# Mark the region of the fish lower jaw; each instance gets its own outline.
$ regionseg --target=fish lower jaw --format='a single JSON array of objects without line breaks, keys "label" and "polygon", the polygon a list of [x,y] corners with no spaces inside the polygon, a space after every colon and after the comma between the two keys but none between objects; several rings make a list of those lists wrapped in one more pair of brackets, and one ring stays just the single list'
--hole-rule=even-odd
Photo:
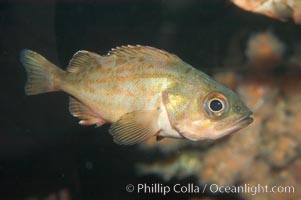
[{"label": "fish lower jaw", "polygon": [[208,130],[207,132],[206,130],[206,134],[192,134],[188,132],[185,132],[181,133],[185,138],[191,140],[191,141],[195,141],[208,140],[208,139],[211,140],[217,139],[225,135],[213,134],[216,132],[212,130]]},{"label": "fish lower jaw", "polygon": [[232,128],[218,131],[213,128],[208,128],[197,131],[187,131],[181,132],[181,136],[182,135],[186,138],[192,141],[209,140],[215,140],[225,136],[240,129],[235,130],[236,127],[234,127]]},{"label": "fish lower jaw", "polygon": [[211,131],[215,134],[210,134],[208,138],[211,139],[218,139],[226,135],[231,134],[238,131],[243,128],[244,128],[253,122],[253,118],[251,117],[252,113],[251,111],[249,114],[244,116],[240,118],[236,121],[228,126],[229,127],[222,128],[215,130]]},{"label": "fish lower jaw", "polygon": [[253,118],[249,117],[246,117],[245,119],[238,122],[237,122],[229,127],[229,128],[219,131],[214,131],[217,133],[215,134],[210,134],[210,138],[209,136],[208,139],[218,139],[226,135],[231,134],[238,131],[253,122]]}]

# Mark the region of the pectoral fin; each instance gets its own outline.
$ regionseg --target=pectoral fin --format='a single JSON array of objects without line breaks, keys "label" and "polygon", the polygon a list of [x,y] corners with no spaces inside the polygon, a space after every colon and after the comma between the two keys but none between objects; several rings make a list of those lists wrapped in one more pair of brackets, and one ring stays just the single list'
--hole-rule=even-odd
[{"label": "pectoral fin", "polygon": [[118,144],[125,145],[131,145],[142,142],[151,137],[157,134],[159,130],[157,123],[158,115],[158,110],[145,110],[141,111],[134,111],[126,114],[122,116],[114,123],[112,125],[109,130],[110,133],[113,137],[114,142]]}]

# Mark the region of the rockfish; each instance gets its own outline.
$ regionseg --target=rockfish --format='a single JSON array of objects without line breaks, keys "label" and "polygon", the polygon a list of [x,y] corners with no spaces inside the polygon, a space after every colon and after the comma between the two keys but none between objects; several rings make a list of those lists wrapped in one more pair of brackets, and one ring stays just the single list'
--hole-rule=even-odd
[{"label": "rockfish", "polygon": [[186,138],[190,140],[216,139],[245,127],[254,120],[250,117],[252,113],[234,92],[213,80],[206,74],[194,68],[175,55],[149,46],[133,46],[129,45],[112,49],[108,54],[103,56],[87,51],[79,51],[73,55],[65,72],[39,54],[30,50],[22,50],[20,59],[26,70],[28,79],[25,88],[26,95],[34,95],[47,92],[63,91],[71,95],[69,109],[72,115],[79,118],[81,125],[95,125],[100,126],[106,123],[112,123],[109,131],[114,140],[118,144],[130,145],[142,142],[154,135],[159,139],[164,137],[179,138]]}]

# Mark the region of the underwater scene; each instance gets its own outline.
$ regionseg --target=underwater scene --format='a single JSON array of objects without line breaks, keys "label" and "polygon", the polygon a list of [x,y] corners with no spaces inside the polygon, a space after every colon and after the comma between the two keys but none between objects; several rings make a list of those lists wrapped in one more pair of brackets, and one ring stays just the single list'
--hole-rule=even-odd
[{"label": "underwater scene", "polygon": [[301,200],[301,0],[160,0],[152,1],[140,0],[48,0],[44,1],[32,0],[0,1],[0,60],[1,64],[0,149],[0,200],[69,200],[134,199],[235,200]]}]

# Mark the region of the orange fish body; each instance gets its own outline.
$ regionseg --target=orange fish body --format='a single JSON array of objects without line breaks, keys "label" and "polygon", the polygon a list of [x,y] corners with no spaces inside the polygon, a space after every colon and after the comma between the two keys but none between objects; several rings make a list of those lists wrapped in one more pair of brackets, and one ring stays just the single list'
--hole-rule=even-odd
[{"label": "orange fish body", "polygon": [[[81,119],[79,124],[86,125],[91,125],[95,124],[99,126],[105,123],[113,123],[109,131],[117,144],[133,144],[141,142],[153,136],[180,138],[187,138],[193,140],[198,140],[208,138],[214,139],[239,129],[251,123],[250,112],[247,108],[232,91],[214,81],[208,76],[192,67],[173,54],[148,46],[129,46],[116,47],[106,55],[102,56],[88,51],[79,51],[74,55],[65,71],[55,66],[39,54],[29,50],[24,50],[21,55],[21,60],[28,74],[28,80],[25,88],[27,96],[41,93],[61,90],[71,95],[69,109],[72,115]],[[235,123],[230,127],[226,126],[226,119],[220,120],[223,125],[218,128],[217,122],[208,108],[203,108],[210,95],[210,99],[216,99],[216,104],[223,108]],[[238,110],[228,109],[235,105]],[[235,103],[229,105],[230,100]]]}]

